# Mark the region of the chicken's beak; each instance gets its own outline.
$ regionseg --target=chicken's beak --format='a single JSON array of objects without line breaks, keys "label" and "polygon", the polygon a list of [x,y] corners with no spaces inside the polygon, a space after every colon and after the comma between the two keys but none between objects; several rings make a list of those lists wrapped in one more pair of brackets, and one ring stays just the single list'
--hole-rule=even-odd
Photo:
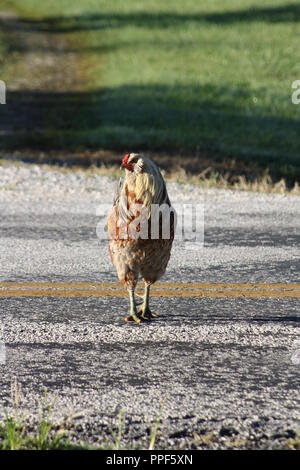
[{"label": "chicken's beak", "polygon": [[121,171],[124,167],[123,166],[123,164],[121,164],[120,169]]}]

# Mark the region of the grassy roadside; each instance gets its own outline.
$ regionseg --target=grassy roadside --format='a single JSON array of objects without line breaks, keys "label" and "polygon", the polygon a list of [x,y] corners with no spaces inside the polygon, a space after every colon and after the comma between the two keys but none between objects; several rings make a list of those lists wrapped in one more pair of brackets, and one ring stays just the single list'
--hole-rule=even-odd
[{"label": "grassy roadside", "polygon": [[[281,194],[287,194],[295,196],[300,196],[300,188],[298,183],[296,182],[293,187],[288,187],[283,178],[277,182],[273,181],[268,173],[258,175],[254,180],[248,180],[244,175],[236,173],[235,175],[229,172],[223,174],[218,172],[211,167],[204,167],[203,171],[199,172],[196,171],[192,172],[186,171],[184,167],[169,169],[165,162],[161,170],[163,175],[167,183],[174,182],[181,184],[187,184],[198,185],[206,189],[213,188],[262,193]],[[90,154],[73,154],[69,157],[73,162],[71,166],[65,164],[64,158],[61,154],[45,153],[41,153],[32,156],[32,152],[20,154],[21,159],[26,162],[37,163],[45,167],[49,170],[62,172],[83,173],[87,176],[107,176],[117,180],[124,176],[120,169],[119,160],[120,156],[111,152],[108,155],[103,151],[98,153],[92,159]],[[0,166],[19,165],[23,165],[18,159],[18,153],[16,159],[0,160]],[[161,164],[156,154],[154,160]],[[55,164],[46,164],[49,160]],[[104,162],[108,162],[107,166]]]},{"label": "grassy roadside", "polygon": [[[52,424],[49,420],[43,419],[34,425],[30,425],[20,418],[8,417],[0,426],[0,451],[7,450],[110,450],[114,451],[123,450],[153,450],[162,446],[156,447],[156,442],[158,430],[158,426],[154,425],[149,436],[141,436],[141,442],[136,441],[129,443],[123,436],[124,429],[123,428],[122,415],[120,415],[118,428],[111,432],[110,436],[93,436],[94,440],[98,438],[100,444],[93,444],[83,441],[74,440],[74,430]],[[200,432],[193,435],[187,448],[192,449],[230,449],[234,450],[251,449],[270,449],[270,443],[262,442],[253,443],[247,439],[234,435],[220,442],[219,436],[212,432]],[[279,443],[273,444],[272,449],[281,450],[300,450],[300,440],[297,436],[294,438],[286,438]],[[177,449],[184,450],[181,444]],[[149,442],[145,446],[145,440]]]},{"label": "grassy roadside", "polygon": [[[93,444],[80,439],[72,417],[67,417],[54,425],[52,417],[56,404],[56,399],[49,400],[46,389],[37,398],[36,409],[31,411],[31,415],[38,411],[39,418],[33,422],[28,420],[28,412],[26,416],[26,397],[23,395],[21,385],[14,379],[11,383],[10,402],[6,409],[6,418],[0,422],[0,450],[114,450],[129,450],[162,448],[161,421],[161,412],[157,415],[155,420],[149,428],[149,433],[144,436],[140,435],[138,440],[128,440],[128,425],[121,409],[116,423],[110,430],[93,432]],[[256,442],[235,432],[228,435],[220,441],[220,436],[218,432],[199,429],[199,432],[195,432],[190,437],[188,448],[197,449],[244,449],[267,448],[271,445],[275,449],[300,450],[300,440],[296,433],[288,432],[294,435],[294,437],[286,437],[276,442],[267,442],[264,437]],[[183,450],[182,442],[177,448]]]},{"label": "grassy roadside", "polygon": [[124,440],[125,418],[122,409],[119,413],[117,425],[111,428],[108,433],[103,434],[101,431],[95,436],[93,445],[83,441],[74,440],[74,433],[72,419],[69,417],[62,419],[60,423],[54,424],[52,420],[52,414],[54,410],[56,400],[49,400],[46,389],[37,399],[37,406],[39,413],[39,418],[33,423],[27,420],[24,410],[24,404],[25,400],[20,383],[15,380],[11,381],[11,389],[10,402],[5,414],[6,414],[5,420],[0,421],[0,451],[3,450],[118,450],[128,448],[132,450],[142,448],[153,450],[155,446],[160,422],[160,413],[156,418],[155,422],[149,432],[149,436],[144,436],[143,443],[139,444],[137,442],[130,444]]},{"label": "grassy roadside", "polygon": [[[265,0],[263,6],[256,0],[233,0],[225,4],[219,0],[195,2],[191,0],[166,2],[155,0],[144,2],[136,0],[108,2],[103,0],[71,1],[4,0],[4,6],[18,12],[19,22],[2,21],[2,33],[18,39],[10,44],[11,55],[6,53],[8,76],[13,77],[13,70],[26,71],[24,80],[12,79],[11,99],[16,105],[9,122],[17,114],[24,117],[5,133],[1,144],[8,149],[61,150],[61,159],[72,160],[74,153],[87,151],[87,159],[93,160],[93,151],[100,149],[113,153],[135,149],[156,152],[159,160],[167,153],[170,170],[180,166],[189,171],[199,173],[210,167],[223,178],[229,172],[233,185],[241,175],[252,181],[267,170],[276,182],[283,176],[289,185],[300,179],[299,153],[300,149],[299,119],[300,107],[291,104],[291,83],[300,76],[298,37],[300,29],[300,5],[289,0]],[[50,81],[45,77],[47,57],[54,60]],[[34,60],[42,56],[45,60],[39,66]],[[20,40],[26,47],[20,48]]]},{"label": "grassy roadside", "polygon": [[[28,423],[20,417],[7,417],[3,423],[0,423],[0,451],[7,450],[109,450],[113,451],[124,450],[151,450],[163,448],[159,445],[156,445],[159,421],[153,427],[149,436],[140,436],[140,440],[129,442],[124,435],[124,423],[122,415],[120,413],[118,426],[115,430],[111,430],[110,435],[93,435],[94,445],[84,441],[76,439],[76,431],[69,426],[68,428],[52,424],[48,419],[44,418],[34,425]],[[291,438],[287,438],[276,443],[258,442],[256,443],[245,438],[234,435],[224,439],[220,443],[219,437],[216,433],[207,431],[196,433],[190,438],[190,444],[185,448],[194,449],[230,449],[234,450],[251,449],[270,449],[270,444],[273,449],[300,450],[300,441],[299,437]],[[181,444],[176,449],[184,450]]]}]

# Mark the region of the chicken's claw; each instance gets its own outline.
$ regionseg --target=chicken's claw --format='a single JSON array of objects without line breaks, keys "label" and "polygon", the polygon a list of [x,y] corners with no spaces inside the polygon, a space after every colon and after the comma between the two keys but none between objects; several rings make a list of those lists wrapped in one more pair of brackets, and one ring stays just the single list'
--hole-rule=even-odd
[{"label": "chicken's claw", "polygon": [[149,308],[144,310],[143,306],[141,306],[138,310],[138,315],[140,319],[147,321],[151,321],[151,319],[156,318],[158,318],[158,314],[156,312],[152,312]]},{"label": "chicken's claw", "polygon": [[136,315],[134,314],[130,314],[125,317],[125,322],[137,322],[135,323],[140,324],[142,320]]}]

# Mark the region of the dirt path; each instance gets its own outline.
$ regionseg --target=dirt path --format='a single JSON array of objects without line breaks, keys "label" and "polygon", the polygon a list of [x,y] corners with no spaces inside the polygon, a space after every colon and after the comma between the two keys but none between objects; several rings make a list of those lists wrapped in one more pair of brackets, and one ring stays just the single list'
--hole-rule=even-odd
[{"label": "dirt path", "polygon": [[61,92],[80,91],[87,84],[83,73],[85,71],[78,65],[79,54],[69,38],[58,33],[39,27],[39,22],[25,18],[21,18],[13,14],[0,12],[0,27],[4,32],[9,42],[9,54],[7,58],[14,70],[14,75],[10,78],[9,91],[28,91]]},{"label": "dirt path", "polygon": [[47,132],[53,138],[53,133],[63,125],[67,125],[69,116],[74,116],[80,111],[81,101],[74,99],[75,94],[82,93],[86,89],[87,81],[85,72],[88,66],[80,55],[80,51],[72,42],[70,37],[53,32],[50,28],[46,29],[41,27],[38,21],[22,18],[9,13],[0,13],[0,26],[8,46],[6,61],[7,105],[1,108],[0,123],[3,137],[2,146],[7,149],[26,148],[38,147],[43,138],[47,139]]}]

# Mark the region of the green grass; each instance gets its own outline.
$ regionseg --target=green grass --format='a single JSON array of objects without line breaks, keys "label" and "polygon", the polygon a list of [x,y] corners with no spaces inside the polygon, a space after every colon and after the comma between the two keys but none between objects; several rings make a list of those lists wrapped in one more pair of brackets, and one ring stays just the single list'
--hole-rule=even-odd
[{"label": "green grass", "polygon": [[88,448],[88,446],[77,446],[73,444],[65,437],[63,433],[59,432],[48,421],[43,421],[38,424],[35,429],[28,430],[24,423],[17,421],[13,418],[8,418],[0,427],[0,450],[62,450],[82,448]]},{"label": "green grass", "polygon": [[51,423],[51,413],[55,404],[55,400],[51,403],[48,399],[46,389],[39,401],[39,406],[40,410],[38,422],[34,425],[30,425],[26,422],[25,415],[20,412],[21,404],[24,400],[20,384],[16,380],[11,382],[10,411],[6,410],[6,418],[0,424],[0,450],[49,450],[73,448],[77,446],[72,445],[66,436],[66,432],[59,427],[55,426]]},{"label": "green grass", "polygon": [[[5,419],[0,424],[0,450],[102,450],[123,450],[128,449],[132,450],[145,447],[152,451],[155,448],[160,421],[161,411],[157,417],[154,424],[150,431],[150,435],[145,438],[143,444],[134,442],[128,443],[124,437],[125,425],[125,419],[123,410],[120,411],[116,428],[112,428],[104,434],[100,431],[94,433],[93,438],[95,444],[92,445],[83,441],[79,443],[74,442],[74,434],[76,434],[71,418],[66,418],[59,424],[53,424],[52,416],[56,405],[56,397],[50,402],[46,388],[43,393],[37,397],[37,404],[38,410],[29,410],[26,404],[26,398],[22,392],[21,384],[15,379],[11,383],[11,389],[9,405],[5,410]],[[36,416],[34,424],[25,418],[30,414]],[[144,444],[148,440],[150,444]]]},{"label": "green grass", "polygon": [[[17,417],[14,415],[7,417],[4,422],[0,424],[0,450],[97,450],[134,450],[146,447],[137,443],[128,444],[124,439],[124,417],[120,412],[118,427],[116,432],[112,429],[110,435],[101,436],[101,434],[93,436],[95,440],[98,436],[99,444],[92,445],[86,442],[74,443],[69,430],[65,429],[61,426],[59,427],[51,422],[50,418],[43,418],[34,425],[29,425],[23,417]],[[150,434],[148,450],[154,450],[155,447],[160,420],[158,417]]]},{"label": "green grass", "polygon": [[[36,89],[31,95],[19,90],[15,97],[40,110],[37,121],[42,123],[41,132],[35,132],[36,124],[32,116],[32,128],[19,132],[18,138],[9,140],[11,146],[30,146],[38,148],[93,149],[166,151],[170,153],[205,155],[214,161],[225,157],[271,169],[272,176],[300,179],[300,107],[291,103],[291,83],[300,77],[300,3],[290,0],[227,0],[198,0],[145,1],[137,0],[85,0],[41,1],[33,0],[5,0],[4,4],[17,11],[27,19],[28,34],[44,33],[59,41],[65,40],[65,47],[75,48],[81,75],[84,79],[80,91],[41,94]],[[22,61],[22,51],[18,53]]]}]

